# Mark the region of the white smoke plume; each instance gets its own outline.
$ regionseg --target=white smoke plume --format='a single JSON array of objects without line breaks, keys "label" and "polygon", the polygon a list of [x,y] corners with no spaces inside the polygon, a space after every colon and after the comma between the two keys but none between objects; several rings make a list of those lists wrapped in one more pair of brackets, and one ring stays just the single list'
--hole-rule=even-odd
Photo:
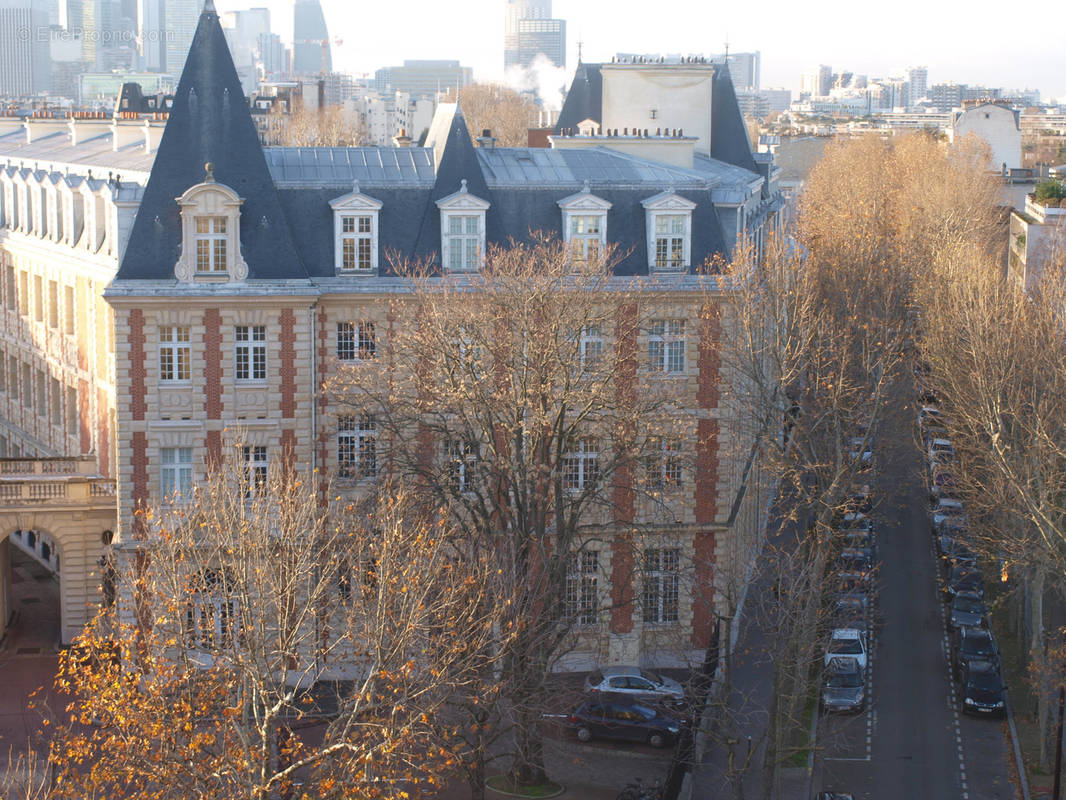
[{"label": "white smoke plume", "polygon": [[529,68],[515,67],[508,69],[505,77],[507,85],[519,92],[534,93],[545,109],[557,112],[561,109],[566,90],[572,76],[566,68],[557,67],[543,54],[538,54]]}]

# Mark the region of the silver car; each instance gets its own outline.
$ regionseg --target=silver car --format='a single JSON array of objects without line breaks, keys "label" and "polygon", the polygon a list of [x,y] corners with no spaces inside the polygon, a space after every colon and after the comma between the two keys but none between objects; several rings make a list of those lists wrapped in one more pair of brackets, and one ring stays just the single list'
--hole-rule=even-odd
[{"label": "silver car", "polygon": [[629,666],[613,666],[594,671],[587,676],[584,685],[585,693],[606,692],[642,700],[680,702],[684,700],[684,689],[679,682],[648,669]]},{"label": "silver car", "polygon": [[824,711],[862,711],[865,704],[864,682],[863,673],[856,659],[849,657],[833,657],[826,668],[826,679],[822,690],[821,703]]}]

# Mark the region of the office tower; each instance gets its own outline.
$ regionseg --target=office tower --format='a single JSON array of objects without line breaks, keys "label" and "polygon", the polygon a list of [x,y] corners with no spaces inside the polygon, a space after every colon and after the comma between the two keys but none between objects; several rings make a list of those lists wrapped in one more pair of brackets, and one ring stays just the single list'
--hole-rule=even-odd
[{"label": "office tower", "polygon": [[320,3],[316,0],[297,0],[294,7],[293,72],[298,75],[310,75],[325,74],[333,72],[329,35]]},{"label": "office tower", "polygon": [[0,95],[15,97],[51,91],[51,65],[49,52],[48,13],[30,0],[0,0]]},{"label": "office tower", "polygon": [[426,98],[435,99],[438,93],[461,88],[474,82],[471,67],[463,67],[458,60],[405,60],[402,66],[387,67],[376,70],[374,78],[374,88],[383,95],[395,92],[403,92],[414,98]]},{"label": "office tower", "polygon": [[711,55],[712,60],[718,62],[727,60],[730,75],[737,91],[749,91],[758,90],[760,86],[761,52],[755,51]]},{"label": "office tower", "polygon": [[924,66],[919,67],[912,67],[907,70],[907,78],[910,88],[909,106],[914,106],[926,96],[928,88],[928,69]]},{"label": "office tower", "polygon": [[551,18],[551,0],[505,0],[504,59],[505,70],[514,67],[530,67],[537,55],[545,55],[555,66],[564,67],[566,46],[565,21]]}]

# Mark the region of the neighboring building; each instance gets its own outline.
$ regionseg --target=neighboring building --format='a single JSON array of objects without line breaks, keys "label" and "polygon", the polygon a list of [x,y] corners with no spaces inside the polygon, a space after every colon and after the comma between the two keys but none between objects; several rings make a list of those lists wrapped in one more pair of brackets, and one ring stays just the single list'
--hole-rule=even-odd
[{"label": "neighboring building", "polygon": [[221,15],[222,24],[239,77],[246,95],[254,94],[257,90],[261,57],[259,49],[261,38],[271,34],[269,9],[263,7],[229,12]]},{"label": "neighboring building", "polygon": [[833,76],[832,67],[827,65],[819,65],[816,69],[801,76],[801,92],[811,97],[824,97],[828,96],[833,85]]},{"label": "neighboring building", "polygon": [[760,90],[761,51],[737,53],[717,54],[710,57],[713,62],[727,62],[734,85],[737,93],[754,92]]},{"label": "neighboring building", "polygon": [[[655,559],[633,573],[617,565],[632,557],[627,538],[606,530],[593,571],[581,578],[589,610],[600,622],[584,631],[562,667],[581,670],[609,660],[683,666],[703,659],[717,613],[727,612],[725,589],[745,581],[764,522],[758,467],[749,468],[750,443],[734,439],[720,391],[719,343],[728,332],[713,309],[725,287],[700,267],[779,226],[783,209],[774,168],[751,152],[727,71],[708,65],[640,77],[626,65],[584,65],[566,102],[607,122],[618,106],[618,89],[642,90],[666,75],[657,104],[687,119],[691,79],[706,93],[693,123],[711,119],[706,135],[554,135],[551,149],[474,147],[462,113],[455,105],[439,107],[424,148],[261,148],[218,18],[210,6],[204,11],[160,141],[144,120],[88,120],[71,140],[69,121],[36,123],[29,143],[21,125],[0,138],[0,200],[0,298],[6,298],[7,351],[20,384],[0,384],[0,400],[9,403],[4,435],[21,454],[94,453],[101,473],[118,477],[118,545],[121,550],[140,536],[135,511],[174,490],[189,492],[240,431],[262,465],[288,458],[331,478],[345,496],[359,495],[360,485],[348,479],[358,450],[352,440],[376,434],[342,427],[345,416],[315,385],[360,351],[349,337],[358,323],[361,340],[388,329],[388,299],[406,288],[387,255],[417,259],[444,273],[477,265],[442,258],[442,253],[483,253],[488,246],[530,241],[534,230],[597,247],[614,243],[623,255],[613,273],[619,285],[641,284],[636,301],[662,314],[662,325],[623,344],[642,354],[641,366],[677,380],[699,434],[684,445],[687,465],[671,473],[670,498],[621,520],[622,530],[654,520]],[[92,604],[93,563],[107,550],[93,521],[74,565],[83,588],[64,619],[64,640]],[[626,593],[642,599],[627,611],[595,612]],[[457,251],[450,220],[457,218],[473,245]],[[603,97],[581,96],[594,83],[604,88]]]},{"label": "neighboring building", "polygon": [[33,0],[0,0],[0,96],[14,98],[50,92],[52,88],[50,52],[50,27],[47,13]]},{"label": "neighboring building", "polygon": [[88,73],[80,75],[79,102],[86,104],[96,101],[106,101],[113,102],[120,94],[124,85],[128,83],[136,83],[145,94],[152,95],[173,93],[174,87],[174,78],[168,74],[150,73]]},{"label": "neighboring building", "polygon": [[[1009,244],[1008,267],[1010,276],[1027,290],[1033,289],[1048,266],[1060,267],[1066,264],[1066,201],[1037,201],[1034,192],[1026,196],[1024,210],[1012,209],[1009,222]],[[1061,181],[1066,181],[1066,165],[1053,170],[1053,177]]]},{"label": "neighboring building", "polygon": [[961,110],[954,113],[948,133],[950,142],[972,133],[987,141],[992,151],[992,163],[994,168],[1005,173],[1009,170],[1022,167],[1022,142],[1019,112],[1004,103],[972,101],[966,101]]},{"label": "neighboring building", "polygon": [[473,84],[473,73],[471,68],[462,66],[459,61],[445,60],[405,60],[402,66],[387,67],[379,69],[375,72],[374,87],[379,94],[384,95],[394,92],[403,92],[414,98],[427,98],[436,100],[438,95]]},{"label": "neighboring building", "polygon": [[556,66],[565,67],[566,40],[565,33],[565,21],[551,18],[551,0],[505,0],[504,51],[504,70],[516,67],[529,68],[538,54],[543,54]]},{"label": "neighboring building", "polygon": [[788,110],[792,101],[792,91],[784,88],[771,88],[760,90],[760,94],[764,100],[768,111],[773,112],[783,112]]},{"label": "neighboring building", "polygon": [[395,147],[395,140],[402,133],[416,141],[423,131],[427,131],[432,121],[436,104],[433,100],[413,97],[407,93],[399,92],[383,95],[374,92],[349,100],[348,107],[359,114],[364,124],[367,138],[365,143],[382,147]]},{"label": "neighboring building", "polygon": [[330,39],[328,30],[319,0],[295,0],[294,12],[293,72],[297,75],[312,75],[327,74],[333,72]]},{"label": "neighboring building", "polygon": [[913,107],[926,97],[928,90],[928,69],[924,66],[919,67],[913,67],[907,70],[907,82],[909,86],[909,99],[908,106]]}]

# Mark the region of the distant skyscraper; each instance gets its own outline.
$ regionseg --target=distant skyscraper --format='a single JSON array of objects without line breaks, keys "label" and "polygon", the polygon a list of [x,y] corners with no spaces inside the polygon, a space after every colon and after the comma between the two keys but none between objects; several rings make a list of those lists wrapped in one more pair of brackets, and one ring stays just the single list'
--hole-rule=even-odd
[{"label": "distant skyscraper", "polygon": [[921,100],[926,97],[928,86],[928,69],[924,66],[919,67],[914,67],[907,70],[907,79],[910,89],[909,105],[914,106]]},{"label": "distant skyscraper", "polygon": [[472,68],[462,66],[458,60],[405,60],[403,66],[386,67],[375,71],[374,88],[383,95],[401,91],[414,99],[424,98],[435,99],[438,92],[446,92],[469,85],[473,82]]},{"label": "distant skyscraper", "polygon": [[555,65],[561,67],[565,66],[566,41],[564,20],[551,19],[551,0],[505,0],[504,57],[504,68],[529,67],[538,54],[543,54]]},{"label": "distant skyscraper", "polygon": [[[51,80],[50,43],[47,35],[49,22],[47,11],[30,0],[0,0],[0,95],[15,97],[51,91]],[[46,35],[37,34],[43,30]]]},{"label": "distant skyscraper", "polygon": [[758,90],[760,86],[761,51],[745,52],[712,55],[711,60],[718,62],[728,58],[728,64],[730,76],[737,91],[747,91]]},{"label": "distant skyscraper", "polygon": [[319,0],[296,0],[294,14],[293,72],[298,75],[328,74],[333,71],[329,35],[325,20]]}]

